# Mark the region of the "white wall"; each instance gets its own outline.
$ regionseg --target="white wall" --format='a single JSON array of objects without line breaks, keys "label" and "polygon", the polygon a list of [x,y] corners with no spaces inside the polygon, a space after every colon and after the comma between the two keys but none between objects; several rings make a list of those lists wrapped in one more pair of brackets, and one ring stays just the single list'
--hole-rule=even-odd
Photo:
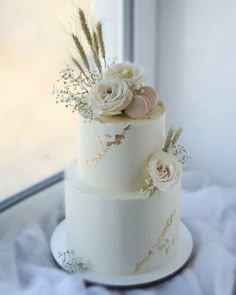
[{"label": "white wall", "polygon": [[235,133],[236,121],[236,0],[199,0],[158,0],[157,19],[157,84],[159,92],[167,107],[167,116],[168,126],[181,124],[184,128],[183,140],[191,154],[192,158],[190,169],[200,170],[213,176],[215,182],[219,184],[236,185],[236,137]]},{"label": "white wall", "polygon": [[157,66],[157,47],[156,49],[157,39],[156,28],[158,24],[157,11],[159,2],[156,0],[150,0],[146,1],[140,0],[134,0],[134,57],[135,63],[144,67],[148,75],[149,79],[147,82],[149,85],[156,86]]},{"label": "white wall", "polygon": [[94,0],[96,13],[98,19],[102,21],[103,25],[104,36],[106,48],[106,53],[108,57],[112,59],[116,58],[119,61],[123,59],[123,0]]}]

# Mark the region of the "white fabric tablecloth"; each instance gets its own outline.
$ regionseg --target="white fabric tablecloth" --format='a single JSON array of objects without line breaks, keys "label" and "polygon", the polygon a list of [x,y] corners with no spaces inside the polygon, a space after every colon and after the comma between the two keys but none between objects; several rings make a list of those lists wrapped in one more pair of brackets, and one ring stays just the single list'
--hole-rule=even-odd
[{"label": "white fabric tablecloth", "polygon": [[55,208],[55,212],[40,223],[32,223],[22,229],[12,237],[10,233],[0,238],[0,295],[10,295],[14,294],[27,295],[50,295],[105,294],[139,294],[150,295],[154,294],[197,295],[236,295],[236,189],[223,188],[209,185],[203,178],[187,174],[184,181],[185,185],[181,198],[182,219],[191,231],[194,242],[193,254],[190,262],[181,272],[171,279],[152,286],[128,289],[112,289],[101,286],[87,285],[81,280],[79,274],[68,274],[58,268],[51,255],[49,244],[51,234],[58,223],[63,217],[62,205]]}]

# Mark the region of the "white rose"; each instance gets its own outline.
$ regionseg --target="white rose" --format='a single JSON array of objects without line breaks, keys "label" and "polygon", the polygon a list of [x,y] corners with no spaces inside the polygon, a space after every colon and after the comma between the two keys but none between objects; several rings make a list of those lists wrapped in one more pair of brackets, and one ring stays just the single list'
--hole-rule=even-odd
[{"label": "white rose", "polygon": [[182,168],[180,163],[175,159],[173,155],[162,151],[154,154],[151,158],[148,165],[148,171],[153,181],[153,185],[158,189],[161,191],[166,192],[170,186],[174,185],[178,182],[182,175]]},{"label": "white rose", "polygon": [[143,83],[145,79],[145,77],[144,70],[140,67],[128,62],[123,62],[125,63],[119,63],[109,66],[105,73],[105,78],[116,77],[117,77],[124,80],[130,87],[134,87],[136,89],[140,88],[140,87]]},{"label": "white rose", "polygon": [[133,93],[129,90],[128,86],[124,81],[116,79],[107,79],[109,80],[104,80],[100,82],[100,83],[93,87],[88,95],[88,99],[91,106],[94,112],[100,115],[110,116],[119,114],[132,102]]}]

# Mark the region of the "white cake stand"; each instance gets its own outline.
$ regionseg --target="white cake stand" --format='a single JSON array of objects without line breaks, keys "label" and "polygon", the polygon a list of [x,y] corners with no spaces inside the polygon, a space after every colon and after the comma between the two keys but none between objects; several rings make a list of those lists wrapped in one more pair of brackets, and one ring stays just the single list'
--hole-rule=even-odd
[{"label": "white cake stand", "polygon": [[[176,256],[166,264],[151,272],[143,274],[138,274],[126,276],[115,276],[107,275],[87,270],[88,271],[77,273],[86,281],[92,283],[109,286],[124,287],[136,286],[148,284],[155,282],[161,281],[170,277],[171,277],[183,268],[186,264],[191,255],[193,246],[193,242],[191,234],[185,225],[180,221],[180,237],[178,246]],[[58,225],[53,233],[51,240],[51,251],[54,258],[59,265],[61,267],[65,269],[61,259],[59,257],[58,252],[66,252],[66,233],[65,220]]]}]

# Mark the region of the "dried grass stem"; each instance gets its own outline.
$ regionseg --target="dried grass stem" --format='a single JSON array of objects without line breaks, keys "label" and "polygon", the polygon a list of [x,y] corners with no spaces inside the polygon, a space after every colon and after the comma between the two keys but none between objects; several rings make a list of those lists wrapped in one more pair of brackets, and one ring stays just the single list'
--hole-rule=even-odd
[{"label": "dried grass stem", "polygon": [[84,64],[88,71],[90,72],[90,68],[87,56],[80,41],[79,41],[78,37],[73,34],[72,33],[72,37],[76,46],[77,49]]},{"label": "dried grass stem", "polygon": [[95,64],[101,76],[102,76],[102,68],[101,63],[99,57],[99,52],[98,54],[95,44],[94,46],[93,38],[89,29],[84,12],[83,11],[80,7],[79,10],[79,15],[81,26],[83,30],[87,41],[92,51]]},{"label": "dried grass stem", "polygon": [[171,147],[175,146],[175,145],[177,142],[183,130],[182,128],[178,128],[178,129],[175,134],[171,142]]},{"label": "dried grass stem", "polygon": [[91,86],[90,79],[87,75],[82,67],[76,59],[72,57],[72,59],[75,64],[81,72],[85,78],[88,84],[88,86]]},{"label": "dried grass stem", "polygon": [[101,55],[104,61],[105,67],[106,65],[106,53],[104,41],[103,35],[102,24],[101,22],[98,22],[96,28],[97,26],[97,31],[98,41],[101,53]]},{"label": "dried grass stem", "polygon": [[173,128],[170,128],[168,132],[168,133],[165,143],[163,150],[163,151],[168,152],[168,150],[171,144],[172,137],[174,133],[174,132]]}]

